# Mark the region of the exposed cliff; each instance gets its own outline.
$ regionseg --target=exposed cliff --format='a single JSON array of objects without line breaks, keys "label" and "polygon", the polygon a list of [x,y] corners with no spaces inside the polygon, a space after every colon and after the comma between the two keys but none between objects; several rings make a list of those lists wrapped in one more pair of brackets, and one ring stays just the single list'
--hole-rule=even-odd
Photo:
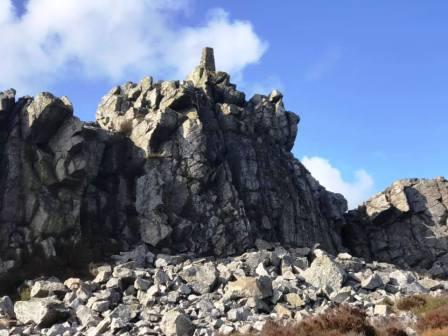
[{"label": "exposed cliff", "polygon": [[73,107],[66,97],[58,98],[49,93],[16,99],[14,89],[0,94],[0,279],[45,273],[47,266],[54,269],[55,263],[65,270],[79,262],[84,265],[95,256],[145,243],[155,250],[219,256],[241,253],[252,247],[257,239],[280,243],[287,247],[311,247],[317,243],[330,254],[346,250],[370,260],[381,260],[412,268],[429,269],[434,276],[448,275],[448,182],[444,179],[398,181],[384,192],[375,196],[357,210],[346,214],[347,206],[344,197],[325,190],[290,152],[297,134],[298,116],[285,110],[281,93],[275,90],[269,96],[257,95],[248,100],[230,81],[229,75],[215,70],[213,50],[207,48],[198,67],[183,81],[155,81],[149,76],[137,84],[129,82],[113,88],[100,102],[94,123],[86,123],[73,116]]},{"label": "exposed cliff", "polygon": [[64,261],[75,259],[87,248],[102,251],[114,245],[124,248],[142,241],[156,248],[168,248],[172,251],[224,255],[245,251],[259,238],[292,246],[311,246],[316,243],[333,253],[342,249],[340,233],[347,207],[343,197],[326,191],[291,154],[297,131],[298,116],[285,110],[280,92],[274,91],[268,96],[256,95],[248,101],[230,80],[229,75],[215,70],[213,51],[205,48],[201,63],[185,81],[154,81],[149,76],[137,84],[129,83],[113,88],[102,100],[97,110],[97,123],[86,123],[73,116],[73,108],[66,97],[57,98],[48,93],[16,99],[13,89],[0,95],[0,275],[12,270],[25,270],[29,264],[50,259]]},{"label": "exposed cliff", "polygon": [[355,254],[370,259],[386,261],[405,267],[428,269],[432,275],[448,277],[448,181],[441,177],[433,180],[419,179],[410,179],[397,181],[383,192],[376,195],[369,200],[357,210],[349,212],[347,216],[347,225],[344,231],[344,241]]}]

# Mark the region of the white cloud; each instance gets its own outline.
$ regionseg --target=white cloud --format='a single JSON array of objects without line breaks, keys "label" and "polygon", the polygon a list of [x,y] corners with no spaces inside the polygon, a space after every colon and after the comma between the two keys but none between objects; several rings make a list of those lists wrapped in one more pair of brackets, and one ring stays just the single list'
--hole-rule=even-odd
[{"label": "white cloud", "polygon": [[343,179],[341,172],[337,168],[333,167],[328,160],[320,157],[309,157],[305,156],[302,160],[302,162],[311,173],[327,190],[343,194],[347,200],[350,209],[354,208],[368,199],[373,194],[374,180],[365,170],[361,169],[354,172],[354,181],[347,181]]},{"label": "white cloud", "polygon": [[13,11],[12,3],[9,1],[0,1],[0,24],[8,22],[12,17],[12,9]]},{"label": "white cloud", "polygon": [[57,82],[60,77],[77,76],[104,78],[115,81],[130,79],[131,75],[141,76],[145,74],[165,74],[171,76],[184,76],[198,63],[200,51],[205,45],[214,47],[219,69],[229,72],[233,75],[239,76],[244,67],[259,60],[266,49],[266,44],[257,36],[249,22],[231,19],[222,9],[211,12],[203,26],[183,26],[176,23],[178,17],[185,14],[190,8],[190,0],[135,0],[131,1],[115,0],[66,0],[62,1],[46,0],[28,0],[26,7],[26,12],[19,17],[14,12],[11,0],[0,0],[0,28],[3,46],[0,50],[0,88],[12,86],[24,90],[38,87],[42,89],[48,84]]}]

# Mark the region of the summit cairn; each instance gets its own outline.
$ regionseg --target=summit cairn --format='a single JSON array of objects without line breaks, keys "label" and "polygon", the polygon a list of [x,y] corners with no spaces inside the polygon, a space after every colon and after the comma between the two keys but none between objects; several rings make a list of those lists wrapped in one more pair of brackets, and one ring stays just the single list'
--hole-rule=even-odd
[{"label": "summit cairn", "polygon": [[200,65],[202,67],[209,71],[216,71],[214,54],[214,50],[213,49],[209,47],[205,47],[202,51],[202,55]]},{"label": "summit cairn", "polygon": [[209,47],[205,47],[202,51],[200,62],[198,66],[196,66],[194,70],[187,76],[187,81],[191,81],[196,87],[205,87],[209,80],[213,77],[217,76],[221,78],[224,76],[225,78],[229,78],[229,75],[222,72],[217,73],[216,70],[214,54],[214,50]]}]

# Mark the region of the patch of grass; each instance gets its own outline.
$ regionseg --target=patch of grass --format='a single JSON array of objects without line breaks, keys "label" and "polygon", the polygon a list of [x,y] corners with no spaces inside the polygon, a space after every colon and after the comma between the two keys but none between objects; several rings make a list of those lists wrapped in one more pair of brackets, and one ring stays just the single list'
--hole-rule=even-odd
[{"label": "patch of grass", "polygon": [[411,311],[417,309],[421,309],[427,302],[426,298],[424,296],[420,295],[411,295],[413,296],[404,297],[397,301],[396,306],[398,310],[405,311]]},{"label": "patch of grass", "polygon": [[390,307],[391,308],[395,307],[394,306],[394,302],[391,298],[387,297],[385,297],[382,301],[382,303]]},{"label": "patch of grass", "polygon": [[[344,305],[317,316],[307,318],[300,322],[295,324],[284,325],[271,321],[267,322],[260,333],[260,336],[342,336],[355,335],[378,336],[374,327],[367,322],[365,312],[347,305]],[[396,336],[402,336],[397,334]]]},{"label": "patch of grass", "polygon": [[445,301],[445,305],[427,312],[423,313],[419,318],[417,322],[417,330],[421,332],[429,331],[432,329],[444,329],[448,328],[448,302]]},{"label": "patch of grass", "polygon": [[391,327],[386,329],[384,335],[391,336],[408,336],[408,335],[403,329],[399,328]]},{"label": "patch of grass", "polygon": [[408,336],[408,335],[404,330],[404,328],[401,322],[395,318],[390,318],[385,321],[382,321],[380,325],[379,323],[374,324],[375,329],[376,333],[375,335],[378,336]]},{"label": "patch of grass", "polygon": [[439,296],[429,296],[429,295],[425,297],[427,301],[425,305],[421,307],[414,310],[414,311],[417,315],[421,315],[429,313],[440,308],[444,307],[448,310],[448,297],[447,295]]},{"label": "patch of grass", "polygon": [[448,306],[448,296],[444,295],[444,296],[418,295],[411,295],[413,296],[406,297],[399,300],[396,304],[397,309],[404,311],[411,311],[418,316],[420,316],[438,309],[444,306]]},{"label": "patch of grass", "polygon": [[374,325],[370,324],[364,311],[346,305],[342,305],[319,315],[308,317],[297,323],[290,323],[285,325],[283,322],[267,321],[260,333],[255,331],[242,335],[239,333],[235,333],[231,336],[409,336],[404,330],[402,325],[397,319],[391,319],[381,325]]},{"label": "patch of grass", "polygon": [[447,336],[448,334],[448,327],[444,328],[438,329],[433,329],[425,331],[422,335],[423,336]]}]

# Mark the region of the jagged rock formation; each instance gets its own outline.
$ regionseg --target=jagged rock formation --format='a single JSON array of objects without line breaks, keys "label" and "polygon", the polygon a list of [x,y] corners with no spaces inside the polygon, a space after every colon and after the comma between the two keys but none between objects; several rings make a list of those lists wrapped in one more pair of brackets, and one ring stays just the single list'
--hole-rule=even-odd
[{"label": "jagged rock formation", "polygon": [[73,116],[73,109],[67,97],[58,98],[48,93],[16,100],[14,89],[0,94],[0,278],[21,277],[27,272],[34,274],[45,271],[50,259],[60,265],[79,261],[84,265],[96,254],[118,249],[122,250],[143,242],[155,249],[168,249],[172,252],[189,252],[199,255],[229,255],[242,252],[253,246],[256,239],[279,242],[285,246],[310,247],[317,243],[331,254],[349,249],[354,255],[396,263],[403,267],[429,269],[433,275],[448,275],[448,182],[442,178],[435,180],[406,180],[398,182],[384,192],[375,196],[359,209],[346,214],[347,206],[343,197],[326,191],[290,152],[297,134],[298,116],[285,110],[280,92],[274,90],[269,96],[256,95],[249,100],[230,81],[229,75],[216,70],[212,49],[205,48],[200,65],[183,81],[155,81],[148,76],[138,84],[128,83],[114,88],[102,99],[98,109],[96,123],[86,123]]},{"label": "jagged rock formation", "polygon": [[0,93],[0,276],[27,269],[26,264],[40,271],[45,264],[35,262],[51,258],[66,261],[81,254],[89,244],[100,251],[115,244],[122,248],[141,242],[154,247],[201,254],[226,255],[242,251],[252,246],[257,237],[293,246],[310,246],[317,243],[330,252],[341,251],[340,232],[347,204],[342,196],[327,192],[290,153],[296,136],[299,117],[285,110],[280,92],[274,91],[268,96],[256,95],[249,100],[230,81],[229,75],[215,70],[213,51],[205,48],[201,63],[185,81],[169,81],[155,82],[148,76],[138,84],[128,83],[114,88],[102,99],[97,112],[97,123],[85,123],[73,116],[73,108],[66,97],[58,98],[48,93],[17,99],[13,90]]},{"label": "jagged rock formation", "polygon": [[448,273],[448,181],[442,177],[433,180],[419,179],[410,179],[397,181],[389,188],[373,197],[357,210],[350,212],[347,216],[348,220],[344,232],[345,243],[355,254],[366,258],[390,262],[405,267],[428,269],[433,275],[447,277]]}]

